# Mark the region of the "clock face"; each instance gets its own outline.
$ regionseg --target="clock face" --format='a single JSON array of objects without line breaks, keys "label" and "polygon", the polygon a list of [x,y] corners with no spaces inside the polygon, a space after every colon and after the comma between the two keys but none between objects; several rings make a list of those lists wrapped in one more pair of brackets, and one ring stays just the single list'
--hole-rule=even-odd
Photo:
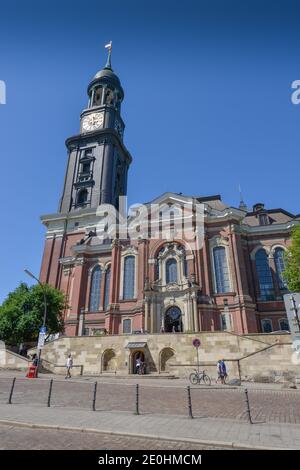
[{"label": "clock face", "polygon": [[103,126],[104,117],[103,113],[91,113],[83,118],[82,123],[82,130],[85,131],[92,131],[97,129]]}]

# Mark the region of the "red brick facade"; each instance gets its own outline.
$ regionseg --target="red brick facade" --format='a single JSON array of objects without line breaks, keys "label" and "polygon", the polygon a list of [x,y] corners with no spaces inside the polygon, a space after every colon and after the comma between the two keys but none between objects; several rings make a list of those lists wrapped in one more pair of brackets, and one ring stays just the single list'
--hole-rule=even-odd
[{"label": "red brick facade", "polygon": [[[181,314],[179,331],[211,331],[226,329],[240,334],[262,332],[262,320],[271,320],[271,330],[277,331],[283,328],[282,319],[286,317],[282,297],[285,290],[280,283],[274,256],[276,248],[287,250],[292,225],[299,220],[283,210],[269,211],[262,209],[256,213],[225,206],[218,197],[198,199],[205,206],[204,239],[201,248],[193,251],[184,240],[173,238],[166,240],[153,239],[121,240],[116,239],[102,244],[96,236],[87,237],[92,224],[86,224],[87,217],[91,220],[91,210],[84,209],[69,215],[59,214],[42,217],[48,229],[40,277],[42,282],[46,282],[64,291],[69,299],[69,307],[65,312],[66,335],[98,334],[120,334],[124,332],[145,331],[157,333],[166,331],[166,315],[171,307],[178,307]],[[273,288],[266,299],[262,296],[255,254],[261,249],[265,250],[272,278]],[[215,263],[213,249],[220,246],[225,247],[228,279],[226,291],[218,292]],[[124,266],[127,255],[133,257],[134,268],[132,298],[124,298]],[[170,258],[174,259],[176,279],[169,283],[166,277],[167,262]],[[98,286],[92,287],[93,268],[100,265],[101,279]],[[98,299],[97,311],[91,311],[91,292],[94,287]],[[164,197],[170,207],[175,196],[184,202],[184,196],[170,194]],[[269,219],[267,224],[261,225],[259,217],[263,210]],[[124,327],[123,320],[130,320]],[[111,280],[107,280],[109,268]]]}]

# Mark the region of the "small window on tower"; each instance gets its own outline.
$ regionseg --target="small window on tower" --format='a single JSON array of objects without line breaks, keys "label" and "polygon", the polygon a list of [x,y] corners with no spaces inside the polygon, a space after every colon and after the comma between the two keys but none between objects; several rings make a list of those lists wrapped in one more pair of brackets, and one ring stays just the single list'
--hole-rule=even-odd
[{"label": "small window on tower", "polygon": [[82,162],[82,167],[81,172],[85,174],[89,173],[90,172],[90,168],[91,166],[90,162],[84,162],[83,164]]},{"label": "small window on tower", "polygon": [[77,201],[77,205],[79,206],[83,206],[87,203],[88,193],[88,192],[85,188],[78,193]]}]

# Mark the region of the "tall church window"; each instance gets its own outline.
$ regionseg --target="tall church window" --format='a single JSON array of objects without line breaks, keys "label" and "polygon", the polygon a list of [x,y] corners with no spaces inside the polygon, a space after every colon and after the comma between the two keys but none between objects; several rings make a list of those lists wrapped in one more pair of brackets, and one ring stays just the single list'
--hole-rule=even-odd
[{"label": "tall church window", "polygon": [[261,300],[274,300],[274,287],[272,275],[270,268],[267,254],[264,249],[259,249],[255,256],[256,269],[259,281],[260,295]]},{"label": "tall church window", "polygon": [[89,309],[91,312],[95,312],[99,311],[100,307],[101,282],[102,276],[102,272],[100,266],[96,266],[93,271],[92,274],[91,282],[90,297],[90,304]]},{"label": "tall church window", "polygon": [[104,302],[104,308],[106,311],[109,303],[110,279],[111,277],[111,270],[110,266],[109,266],[106,271],[105,281],[105,285]]},{"label": "tall church window", "polygon": [[286,289],[286,283],[283,277],[283,273],[285,269],[284,256],[284,249],[282,248],[276,248],[275,251],[274,255],[274,259],[276,271],[277,278],[280,289]]},{"label": "tall church window", "polygon": [[229,273],[226,254],[226,249],[222,246],[218,246],[213,249],[214,270],[215,274],[215,278],[216,292],[221,293],[230,292],[230,284]]},{"label": "tall church window", "polygon": [[176,283],[177,281],[177,262],[175,258],[171,258],[167,260],[166,265],[166,282],[167,284],[172,283]]},{"label": "tall church window", "polygon": [[123,299],[126,300],[133,299],[135,290],[134,288],[135,286],[135,257],[133,256],[127,256],[124,260],[124,272],[123,293]]}]

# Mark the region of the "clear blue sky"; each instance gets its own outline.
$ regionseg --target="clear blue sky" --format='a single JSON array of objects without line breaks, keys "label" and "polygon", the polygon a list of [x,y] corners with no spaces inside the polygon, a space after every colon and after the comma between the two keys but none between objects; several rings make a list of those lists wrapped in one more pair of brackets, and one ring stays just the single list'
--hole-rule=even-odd
[{"label": "clear blue sky", "polygon": [[167,190],[200,195],[221,194],[226,203],[238,205],[238,186],[240,182],[247,203],[264,202],[268,208],[281,207],[295,213],[300,213],[299,188],[299,170],[300,106],[291,105],[291,81],[300,79],[299,1],[255,1],[147,0],[32,1],[9,1],[1,2],[0,33],[0,80],[5,80],[7,88],[7,105],[0,105],[1,179],[1,243],[0,300],[22,280],[26,279],[22,269],[26,267],[38,274],[42,255],[44,230],[39,220],[40,215],[56,211],[61,192],[66,164],[65,139],[79,131],[79,114],[87,104],[86,88],[91,78],[105,63],[104,44],[113,39],[113,66],[120,78],[125,91],[123,117],[126,123],[125,142],[134,159],[129,176],[129,199],[131,203],[147,201]]}]

